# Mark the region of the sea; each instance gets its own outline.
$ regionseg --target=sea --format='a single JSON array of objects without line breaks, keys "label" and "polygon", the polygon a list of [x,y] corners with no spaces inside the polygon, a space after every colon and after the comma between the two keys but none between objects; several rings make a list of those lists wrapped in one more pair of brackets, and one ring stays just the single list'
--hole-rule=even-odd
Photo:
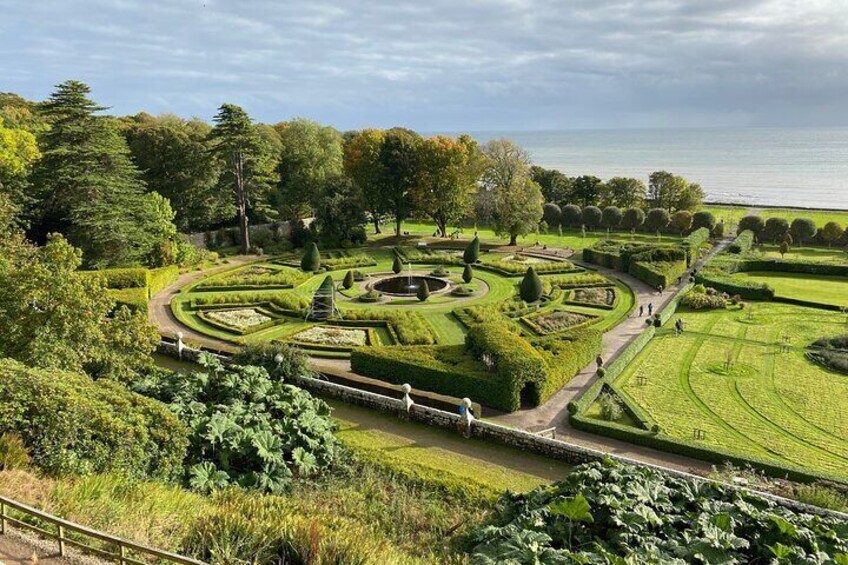
[{"label": "sea", "polygon": [[589,174],[605,179],[615,176],[637,177],[646,182],[652,171],[667,170],[702,185],[710,202],[815,208],[848,209],[848,128],[702,128],[698,129],[653,129],[477,132],[472,134],[480,143],[501,136],[515,141],[529,152],[534,163],[544,167],[558,169],[570,176]]}]

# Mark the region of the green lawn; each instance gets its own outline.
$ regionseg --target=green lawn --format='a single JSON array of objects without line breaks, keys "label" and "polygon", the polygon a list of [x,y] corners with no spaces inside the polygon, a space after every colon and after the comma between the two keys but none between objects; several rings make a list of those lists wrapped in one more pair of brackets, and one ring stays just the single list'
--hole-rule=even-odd
[{"label": "green lawn", "polygon": [[[518,246],[532,247],[538,241],[540,246],[546,245],[554,247],[570,248],[579,251],[601,240],[612,239],[632,240],[638,242],[655,242],[659,241],[668,243],[680,241],[680,237],[669,235],[663,235],[659,237],[653,234],[622,232],[613,231],[609,233],[602,229],[587,231],[584,237],[580,230],[566,229],[561,237],[554,231],[538,235],[532,234],[518,239]],[[427,222],[414,222],[410,221],[403,224],[402,230],[420,238],[430,238],[435,230],[435,225]],[[507,245],[509,237],[498,237],[492,229],[484,226],[478,229],[479,237],[483,243],[495,245]],[[472,226],[462,228],[460,239],[472,239],[475,231]],[[391,236],[393,232],[385,233],[381,236],[375,236],[369,232],[369,241],[378,242]],[[448,233],[452,232],[454,228],[449,228]]]},{"label": "green lawn", "polygon": [[848,306],[848,281],[845,277],[789,273],[752,271],[732,275],[736,278],[744,279],[760,283],[765,283],[774,288],[777,296],[811,301],[819,303],[840,306]]},{"label": "green lawn", "polygon": [[[844,416],[848,403],[848,377],[825,370],[806,360],[803,348],[818,337],[845,333],[847,317],[838,313],[774,303],[752,303],[749,311],[734,310],[678,313],[688,330],[681,338],[663,329],[616,380],[622,392],[644,409],[666,435],[693,441],[696,428],[707,433],[702,443],[742,454],[800,466],[848,478],[848,420]],[[781,353],[779,345],[785,338],[792,347]]]},{"label": "green lawn", "polygon": [[725,221],[724,222],[726,226],[733,226],[738,225],[739,221],[752,209],[750,206],[730,206],[708,205],[701,208],[701,211],[707,211],[713,214],[717,222]]},{"label": "green lawn", "polygon": [[845,249],[822,247],[791,247],[785,255],[781,255],[778,245],[764,245],[762,248],[762,253],[764,257],[778,259],[783,258],[789,260],[801,260],[807,262],[838,263],[848,263],[848,254]]},{"label": "green lawn", "polygon": [[777,217],[785,219],[790,223],[796,218],[802,217],[810,219],[814,221],[818,227],[823,227],[828,221],[835,221],[844,227],[848,226],[848,211],[809,210],[793,209],[778,209],[764,208],[761,214],[764,220],[773,217]]}]

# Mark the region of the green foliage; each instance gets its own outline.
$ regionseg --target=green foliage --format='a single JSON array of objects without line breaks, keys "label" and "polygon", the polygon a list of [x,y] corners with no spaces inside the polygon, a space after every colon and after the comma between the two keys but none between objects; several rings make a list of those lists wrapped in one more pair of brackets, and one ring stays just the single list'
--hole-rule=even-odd
[{"label": "green foliage", "polygon": [[41,109],[51,126],[40,138],[43,156],[34,168],[32,178],[38,203],[33,231],[40,236],[55,232],[62,233],[83,250],[86,263],[100,267],[142,263],[148,260],[156,246],[164,239],[176,236],[170,205],[157,194],[145,194],[139,171],[131,161],[129,150],[114,121],[96,114],[104,109],[88,98],[90,88],[77,80],[61,83]]},{"label": "green foliage", "polygon": [[747,215],[740,219],[737,230],[738,232],[751,231],[755,237],[759,237],[765,226],[763,219],[758,215]]},{"label": "green foliage", "polygon": [[[561,208],[556,203],[550,202],[546,202],[543,206],[543,221],[549,226],[560,226],[561,224],[562,215]],[[544,188],[543,190],[543,196],[544,194]]]},{"label": "green foliage", "polygon": [[344,278],[342,283],[342,287],[347,290],[351,289],[355,284],[353,272],[354,271],[348,270]]},{"label": "green foliage", "polygon": [[848,334],[834,337],[818,339],[811,345],[807,354],[808,358],[826,367],[838,372],[848,374]]},{"label": "green foliage", "polygon": [[593,229],[598,227],[602,224],[603,215],[601,209],[596,206],[585,206],[581,212],[581,219],[582,223],[586,228]]},{"label": "green foliage", "polygon": [[697,254],[700,247],[706,242],[707,242],[710,236],[710,230],[703,227],[695,230],[683,240],[683,245],[687,250],[691,256]]},{"label": "green foliage", "polygon": [[728,252],[736,254],[747,253],[753,245],[755,237],[755,232],[751,230],[745,230],[740,232],[728,248]]},{"label": "green foliage", "polygon": [[258,290],[264,287],[270,288],[291,288],[303,282],[309,277],[302,272],[289,267],[280,267],[250,266],[216,276],[209,277],[203,280],[193,288],[197,290]]},{"label": "green foliage", "polygon": [[663,208],[653,208],[648,211],[644,225],[647,230],[653,232],[658,232],[663,230],[670,224],[670,216],[668,211]]},{"label": "green foliage", "polygon": [[232,484],[269,492],[280,492],[290,487],[293,476],[309,476],[319,474],[336,461],[338,448],[333,434],[334,426],[328,406],[301,389],[270,378],[268,372],[262,367],[232,365],[225,368],[217,358],[205,353],[199,360],[206,372],[185,374],[172,373],[159,375],[136,384],[137,391],[163,400],[191,431],[187,462],[189,466],[187,479],[192,488],[206,492]]},{"label": "green foliage", "polygon": [[416,292],[416,296],[420,302],[425,302],[429,298],[430,294],[428,283],[425,279],[422,279],[419,287]]},{"label": "green foliage", "polygon": [[[131,378],[135,372],[144,370],[150,366],[149,354],[156,346],[156,331],[147,321],[145,312],[132,315],[124,307],[110,320],[107,316],[114,307],[100,277],[78,272],[82,254],[59,235],[50,236],[46,245],[38,248],[24,244],[6,256],[10,260],[5,266],[0,260],[0,327],[4,328],[0,340],[0,356],[13,358],[32,366],[81,372],[85,371],[96,377],[107,376],[122,379]],[[144,282],[146,271],[139,271]]]},{"label": "green foliage", "polygon": [[476,234],[473,239],[469,243],[466,247],[463,254],[463,260],[467,266],[475,263],[479,260],[480,252],[480,242],[479,238]]},{"label": "green foliage", "polygon": [[404,345],[431,345],[436,343],[436,337],[432,328],[423,316],[415,312],[409,311],[405,312],[370,309],[353,309],[344,311],[345,320],[369,321],[386,321],[394,332],[398,342]]},{"label": "green foliage", "polygon": [[462,280],[467,284],[471,282],[474,276],[473,269],[470,264],[466,264],[463,270],[462,276]]},{"label": "green foliage", "polygon": [[693,214],[693,220],[692,227],[695,229],[706,228],[712,231],[716,228],[716,220],[714,216],[711,212],[702,210]]},{"label": "green foliage", "polygon": [[645,212],[639,208],[632,207],[625,210],[621,222],[621,227],[630,230],[637,230],[645,223]]},{"label": "green foliage", "polygon": [[540,299],[542,295],[542,282],[532,266],[527,269],[524,277],[521,282],[519,288],[519,293],[522,299],[526,302],[534,302]]},{"label": "green foliage", "polygon": [[292,376],[301,377],[310,377],[315,374],[310,367],[308,355],[302,350],[284,343],[270,342],[271,343],[250,344],[243,347],[231,358],[234,363],[241,365],[263,367],[272,378],[284,381]]},{"label": "green foliage", "polygon": [[1,360],[0,365],[0,432],[18,433],[31,452],[34,464],[51,473],[64,474],[85,474],[94,472],[117,471],[137,478],[146,477],[171,478],[180,471],[187,443],[185,427],[161,403],[128,391],[123,386],[108,380],[93,381],[89,377],[77,373],[31,368],[11,360]]},{"label": "green foliage", "polygon": [[[314,227],[317,231],[319,239],[324,247],[341,247],[345,248],[364,244],[367,238],[364,225],[367,219],[363,210],[360,193],[350,180],[340,175],[326,180],[324,184],[324,189],[320,196],[314,197],[316,204]],[[303,187],[298,187],[301,192]]]},{"label": "green foliage", "polygon": [[719,295],[715,293],[700,292],[696,288],[685,294],[680,303],[683,306],[692,310],[717,309],[724,309],[727,305],[727,301]]},{"label": "green foliage", "polygon": [[753,494],[697,479],[673,478],[651,469],[607,462],[582,465],[573,470],[565,481],[525,494],[505,493],[491,522],[471,534],[473,559],[481,563],[500,562],[532,555],[535,563],[705,563],[709,564],[771,562],[779,558],[794,562],[843,559],[848,542],[848,533],[838,518],[803,514]]},{"label": "green foliage", "polygon": [[562,216],[562,225],[569,227],[579,227],[582,222],[582,211],[579,205],[573,204],[568,204],[562,208],[561,214]]},{"label": "green foliage", "polygon": [[615,206],[608,206],[603,209],[601,224],[608,229],[617,229],[621,223],[623,217],[623,213],[621,209]]},{"label": "green foliage", "polygon": [[787,220],[783,218],[771,217],[766,220],[762,236],[773,243],[776,243],[783,240],[783,239],[789,232],[789,224]]},{"label": "green foliage", "polygon": [[301,260],[301,269],[305,272],[316,272],[320,269],[321,263],[321,257],[317,246],[313,241],[308,247]]},{"label": "green foliage", "polygon": [[403,267],[400,256],[396,253],[393,258],[392,266],[392,270],[395,274],[399,274],[402,271]]},{"label": "green foliage", "polygon": [[790,228],[790,232],[795,241],[801,244],[811,239],[816,235],[817,229],[815,222],[807,218],[795,218],[792,222]]}]

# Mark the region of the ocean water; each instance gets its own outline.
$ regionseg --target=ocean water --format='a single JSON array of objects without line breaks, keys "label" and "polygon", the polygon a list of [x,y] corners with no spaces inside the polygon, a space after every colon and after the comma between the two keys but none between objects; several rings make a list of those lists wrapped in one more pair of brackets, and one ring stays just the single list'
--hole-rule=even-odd
[{"label": "ocean water", "polygon": [[529,151],[534,163],[544,167],[558,169],[570,176],[589,174],[605,179],[615,176],[627,176],[639,178],[646,182],[649,174],[657,170],[667,170],[701,184],[710,202],[731,202],[761,205],[848,209],[848,128],[716,128],[712,129],[614,130],[585,130],[522,132],[478,132],[473,135],[482,142],[499,137],[510,138]]}]

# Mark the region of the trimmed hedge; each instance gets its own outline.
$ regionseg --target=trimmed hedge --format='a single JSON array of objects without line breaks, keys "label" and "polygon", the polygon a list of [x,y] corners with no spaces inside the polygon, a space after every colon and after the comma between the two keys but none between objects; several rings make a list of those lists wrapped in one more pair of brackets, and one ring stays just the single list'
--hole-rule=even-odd
[{"label": "trimmed hedge", "polygon": [[511,388],[498,380],[495,374],[488,372],[485,366],[471,357],[463,345],[453,346],[431,347],[401,346],[360,348],[351,351],[351,371],[370,377],[396,384],[410,384],[413,388],[459,397],[466,397],[491,407],[509,411],[515,410],[515,395]]},{"label": "trimmed hedge", "polygon": [[774,300],[775,296],[775,290],[764,283],[759,283],[745,279],[734,278],[730,275],[724,274],[720,272],[709,271],[700,273],[695,276],[695,282],[703,285],[731,295],[738,295],[742,298],[748,300],[763,300],[765,301]]},{"label": "trimmed hedge", "polygon": [[602,332],[589,328],[570,330],[567,334],[543,337],[531,340],[531,344],[546,362],[549,368],[547,377],[541,390],[539,404],[546,401],[600,354],[602,350]]},{"label": "trimmed hedge", "polygon": [[177,281],[180,273],[179,267],[175,265],[149,270],[149,274],[147,286],[148,288],[148,297],[150,298],[159,292]]},{"label": "trimmed hedge", "polygon": [[132,268],[124,268],[106,269],[94,271],[84,271],[80,272],[85,276],[99,277],[103,282],[104,286],[109,289],[146,288],[149,283],[149,269],[141,267],[134,267]]},{"label": "trimmed hedge", "polygon": [[754,243],[755,236],[753,231],[749,230],[745,230],[740,233],[737,236],[728,248],[728,252],[735,254],[745,253],[750,250]]},{"label": "trimmed hedge", "polygon": [[33,456],[34,463],[50,473],[79,475],[114,471],[137,478],[153,477],[164,479],[176,478],[182,471],[182,463],[188,443],[188,431],[175,415],[162,403],[129,391],[124,386],[107,379],[95,381],[84,375],[69,372],[35,369],[7,359],[0,361],[0,432],[14,432],[20,435]]},{"label": "trimmed hedge", "polygon": [[677,261],[656,261],[648,262],[638,261],[630,264],[629,274],[642,281],[654,288],[658,288],[662,287],[666,289],[676,283],[677,279],[685,273],[687,268],[685,260]]},{"label": "trimmed hedge", "polygon": [[710,235],[710,230],[704,226],[695,230],[686,237],[683,241],[683,246],[688,250],[690,255],[697,254],[699,247],[709,239]]}]

